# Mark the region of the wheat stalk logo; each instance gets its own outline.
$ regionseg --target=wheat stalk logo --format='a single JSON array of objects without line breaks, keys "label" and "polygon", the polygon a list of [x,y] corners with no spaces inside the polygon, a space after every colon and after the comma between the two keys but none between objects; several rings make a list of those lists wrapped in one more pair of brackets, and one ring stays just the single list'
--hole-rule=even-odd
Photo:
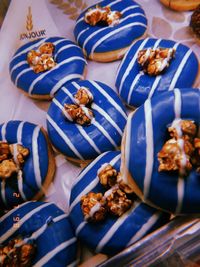
[{"label": "wheat stalk logo", "polygon": [[32,16],[31,12],[31,8],[29,5],[28,10],[28,12],[26,24],[26,29],[29,31],[31,31],[33,28]]}]

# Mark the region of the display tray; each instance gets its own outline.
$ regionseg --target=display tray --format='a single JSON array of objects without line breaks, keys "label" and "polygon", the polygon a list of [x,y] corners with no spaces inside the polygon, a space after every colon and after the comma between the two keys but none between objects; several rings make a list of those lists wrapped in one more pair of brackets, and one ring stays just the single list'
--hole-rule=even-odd
[{"label": "display tray", "polygon": [[[10,120],[26,120],[40,125],[46,128],[46,115],[50,102],[44,101],[36,101],[28,98],[21,94],[11,82],[8,69],[10,60],[13,54],[19,46],[33,39],[37,38],[37,34],[44,34],[39,37],[60,36],[64,36],[74,41],[73,31],[76,19],[81,10],[99,1],[95,0],[43,0],[39,1],[29,0],[12,0],[0,32],[0,52],[1,56],[0,73],[0,90],[0,123]],[[115,256],[108,258],[108,256],[101,254],[96,255],[89,250],[82,243],[80,246],[80,266],[85,267],[134,266],[154,266],[158,267],[191,266],[195,267],[200,266],[200,220],[196,217],[191,217],[187,216],[174,218],[166,225],[132,245]],[[158,38],[162,38],[171,39],[187,45],[195,52],[200,61],[200,48],[194,36],[189,27],[189,23],[192,12],[176,12],[166,8],[157,0],[138,0],[138,2],[145,10],[148,20],[148,36]],[[45,196],[44,201],[51,201],[55,203],[63,210],[67,213],[69,212],[69,198],[72,185],[82,168],[73,164],[65,159],[61,154],[55,153],[57,169],[54,181],[50,186]],[[120,62],[119,60],[111,63],[100,63],[88,61],[86,78],[93,80],[100,81],[107,84],[116,91],[115,85],[116,75]],[[30,17],[33,28],[27,31],[27,18],[30,26]],[[197,80],[194,86],[199,87],[199,80]],[[127,112],[131,111],[127,107]]]}]

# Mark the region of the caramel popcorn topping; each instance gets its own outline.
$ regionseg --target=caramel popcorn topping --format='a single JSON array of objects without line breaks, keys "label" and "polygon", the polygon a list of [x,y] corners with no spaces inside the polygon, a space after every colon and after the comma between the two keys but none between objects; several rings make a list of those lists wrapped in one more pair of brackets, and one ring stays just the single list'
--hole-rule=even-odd
[{"label": "caramel popcorn topping", "polygon": [[111,187],[115,185],[117,181],[118,172],[109,164],[105,164],[107,165],[103,165],[101,169],[98,171],[98,175],[100,183],[106,188],[107,188]]},{"label": "caramel popcorn topping", "polygon": [[34,244],[32,243],[25,243],[23,239],[21,238],[17,238],[10,240],[8,244],[0,247],[0,266],[3,267],[28,267],[32,266],[31,262],[35,254],[36,248]]},{"label": "caramel popcorn topping", "polygon": [[188,172],[192,170],[193,166],[200,166],[200,161],[197,154],[198,148],[198,138],[195,138],[197,131],[196,125],[193,121],[187,120],[176,119],[168,129],[169,133],[172,138],[166,141],[158,155],[159,166],[158,171],[178,171],[181,176],[184,176],[188,174]]},{"label": "caramel popcorn topping", "polygon": [[92,221],[96,222],[104,220],[106,215],[105,201],[102,194],[100,193],[95,193],[91,192],[81,198],[81,205],[84,216],[86,220]]},{"label": "caramel popcorn topping", "polygon": [[75,121],[77,123],[81,125],[88,125],[90,124],[93,117],[93,112],[89,108],[80,106],[73,104],[66,104],[65,103],[63,112],[66,117],[71,121]]},{"label": "caramel popcorn topping", "polygon": [[35,73],[38,73],[46,71],[52,69],[56,64],[53,57],[54,47],[55,46],[51,43],[43,43],[38,49],[38,51],[32,50],[28,52],[27,56],[27,60],[29,64],[33,69]]},{"label": "caramel popcorn topping", "polygon": [[64,116],[70,121],[76,122],[77,123],[83,126],[90,125],[92,120],[94,117],[93,111],[88,107],[85,106],[90,104],[91,105],[93,100],[93,96],[89,89],[84,87],[81,87],[74,96],[74,102],[77,104],[64,104],[63,113]]},{"label": "caramel popcorn topping", "polygon": [[89,104],[93,101],[93,96],[91,92],[89,91],[90,90],[84,87],[81,87],[74,96],[74,98],[76,101],[78,105],[83,105],[85,106]]},{"label": "caramel popcorn topping", "polygon": [[142,67],[144,72],[151,76],[155,76],[160,74],[161,73],[168,67],[169,67],[170,62],[174,56],[175,54],[175,49],[173,48],[155,48],[157,49],[147,48],[149,49],[140,50],[138,53],[138,59],[137,57],[138,62]]},{"label": "caramel popcorn topping", "polygon": [[6,142],[0,142],[0,177],[1,179],[5,179],[10,177],[14,174],[19,172],[21,169],[24,163],[25,159],[28,155],[29,154],[29,150],[21,145],[19,144],[9,144]]},{"label": "caramel popcorn topping", "polygon": [[111,214],[118,216],[120,216],[124,213],[131,207],[132,203],[133,202],[129,199],[128,199],[126,195],[123,191],[118,188],[114,188],[111,193],[106,197],[108,210],[109,210]]},{"label": "caramel popcorn topping", "polygon": [[90,24],[91,26],[95,26],[96,24],[101,23],[107,25],[114,26],[118,24],[119,24],[119,20],[121,17],[122,16],[120,12],[116,11],[111,11],[110,7],[108,6],[104,7],[96,6],[97,7],[93,9],[89,9],[86,13],[84,18],[86,23]]},{"label": "caramel popcorn topping", "polygon": [[82,207],[81,206],[85,219],[95,222],[97,221],[104,220],[107,214],[108,213],[117,216],[121,216],[125,212],[131,207],[133,201],[128,198],[125,191],[123,191],[124,187],[128,192],[128,194],[132,193],[128,185],[122,182],[121,178],[120,173],[118,173],[116,169],[110,164],[104,163],[98,171],[97,174],[99,178],[100,182],[105,188],[109,188],[104,194],[100,193],[95,193],[91,192],[81,198]]}]

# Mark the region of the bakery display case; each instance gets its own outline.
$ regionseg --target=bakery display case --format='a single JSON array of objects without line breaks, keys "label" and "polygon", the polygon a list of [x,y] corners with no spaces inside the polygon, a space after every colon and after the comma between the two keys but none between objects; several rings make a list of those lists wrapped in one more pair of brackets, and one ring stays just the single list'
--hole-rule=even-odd
[{"label": "bakery display case", "polygon": [[[1,55],[0,74],[0,187],[0,231],[0,262],[10,264],[9,251],[24,266],[97,266],[101,267],[118,266],[153,267],[200,266],[199,176],[200,162],[200,119],[199,62],[200,58],[199,37],[199,14],[198,1],[136,0],[104,0],[101,7],[97,0],[12,0],[2,2],[0,37],[0,51]],[[34,265],[22,254],[29,249],[28,258],[33,258]],[[35,204],[29,201],[33,199],[43,201]],[[32,125],[31,132],[28,127],[29,121]],[[35,249],[36,245],[40,249],[39,254]],[[40,240],[44,233],[44,243]]]}]

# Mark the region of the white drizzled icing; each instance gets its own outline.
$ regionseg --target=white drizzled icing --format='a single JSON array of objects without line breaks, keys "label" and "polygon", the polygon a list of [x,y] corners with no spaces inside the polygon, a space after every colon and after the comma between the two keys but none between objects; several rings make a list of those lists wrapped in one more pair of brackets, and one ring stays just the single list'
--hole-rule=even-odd
[{"label": "white drizzled icing", "polygon": [[180,64],[179,65],[177,70],[170,84],[169,91],[174,89],[176,85],[176,81],[177,82],[179,77],[180,77],[181,72],[182,72],[185,65],[188,59],[192,53],[192,51],[190,48],[184,56]]},{"label": "white drizzled icing", "polygon": [[151,182],[153,168],[154,160],[154,147],[153,130],[152,113],[152,109],[150,100],[146,100],[144,105],[145,115],[145,127],[146,133],[145,132],[146,143],[146,164],[145,168],[144,185],[144,199],[146,199],[148,198]]},{"label": "white drizzled icing", "polygon": [[[22,226],[26,221],[30,219],[30,217],[43,209],[48,206],[52,205],[52,203],[46,203],[34,209],[29,212],[24,216],[20,218],[20,225]],[[9,229],[1,236],[1,242],[4,242],[6,240],[18,230],[18,229],[13,227]]]},{"label": "white drizzled icing", "polygon": [[104,165],[103,163],[99,169],[98,169],[97,174],[99,177],[100,172],[104,170],[109,164],[110,166],[110,163],[104,163]]},{"label": "white drizzled icing", "polygon": [[100,202],[97,202],[90,210],[89,214],[85,216],[85,218],[86,220],[93,217],[95,213],[99,211],[102,206]]},{"label": "white drizzled icing", "polygon": [[93,56],[93,55],[95,51],[95,50],[99,45],[112,36],[123,30],[128,29],[126,28],[130,28],[134,26],[136,27],[139,26],[146,28],[146,24],[139,22],[132,22],[134,23],[129,23],[114,30],[110,32],[102,37],[95,43],[91,49],[90,56],[92,60]]},{"label": "white drizzled icing", "polygon": [[[64,115],[68,120],[72,122],[73,120],[72,116],[68,113],[70,112],[67,112],[65,108],[63,108],[62,111]],[[57,100],[56,101],[60,104]],[[53,101],[54,103],[56,102],[54,101]],[[55,100],[55,99],[54,98],[54,100]]]},{"label": "white drizzled icing", "polygon": [[105,199],[110,196],[113,192],[114,191],[118,189],[119,189],[119,185],[117,184],[116,184],[113,186],[108,190],[104,193],[103,199]]},{"label": "white drizzled icing", "polygon": [[70,148],[76,156],[83,160],[83,158],[76,148],[75,147],[71,141],[64,133],[62,130],[52,118],[48,115],[47,114],[47,119],[48,121],[56,131],[61,137],[64,141]]},{"label": "white drizzled icing", "polygon": [[88,108],[84,106],[81,106],[81,108],[84,112],[87,117],[91,120],[91,124],[92,123],[93,117],[90,113]]}]

